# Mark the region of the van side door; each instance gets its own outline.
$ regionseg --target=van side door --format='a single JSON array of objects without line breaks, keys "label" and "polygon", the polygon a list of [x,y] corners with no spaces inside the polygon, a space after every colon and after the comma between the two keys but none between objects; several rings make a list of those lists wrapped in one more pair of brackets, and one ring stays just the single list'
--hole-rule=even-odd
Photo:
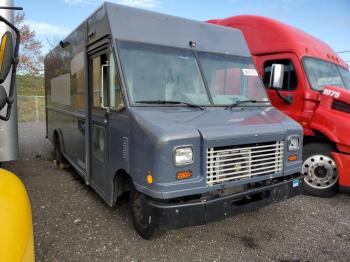
[{"label": "van side door", "polygon": [[109,125],[109,114],[105,108],[108,104],[108,85],[109,87],[108,78],[108,56],[109,54],[107,46],[94,53],[89,55],[89,93],[91,109],[90,107],[91,114],[90,119],[91,123],[90,128],[90,138],[89,136],[90,144],[90,170],[91,168],[90,180],[91,186],[106,200],[106,189],[107,185],[106,180],[107,176],[106,172],[108,167],[109,157],[107,153],[108,149]]},{"label": "van side door", "polygon": [[114,184],[116,172],[121,169],[127,172],[128,170],[125,159],[125,143],[128,139],[129,128],[128,127],[128,118],[125,111],[123,95],[122,96],[120,76],[113,50],[107,46],[94,53],[89,54],[89,66],[90,86],[89,90],[90,104],[90,117],[91,121],[89,142],[90,140],[90,168],[91,172],[90,177],[91,186],[96,190],[107,203],[113,205]]}]

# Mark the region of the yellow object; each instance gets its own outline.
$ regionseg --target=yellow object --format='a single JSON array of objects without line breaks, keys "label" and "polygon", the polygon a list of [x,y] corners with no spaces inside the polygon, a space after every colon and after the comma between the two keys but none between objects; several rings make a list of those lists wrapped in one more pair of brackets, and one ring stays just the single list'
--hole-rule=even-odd
[{"label": "yellow object", "polygon": [[3,62],[5,52],[7,41],[7,34],[5,33],[2,37],[0,47],[0,70],[1,70]]},{"label": "yellow object", "polygon": [[31,262],[35,260],[34,255],[34,247],[33,234],[31,209],[29,199],[26,191],[22,183],[15,175],[8,171],[0,168],[0,261],[13,262]]},{"label": "yellow object", "polygon": [[297,159],[297,155],[291,155],[288,157],[288,161],[296,161]]},{"label": "yellow object", "polygon": [[147,183],[149,184],[153,184],[153,176],[150,174],[148,174],[147,177]]},{"label": "yellow object", "polygon": [[182,172],[178,172],[176,175],[176,178],[179,180],[187,179],[192,177],[192,172],[190,171],[181,171]]}]

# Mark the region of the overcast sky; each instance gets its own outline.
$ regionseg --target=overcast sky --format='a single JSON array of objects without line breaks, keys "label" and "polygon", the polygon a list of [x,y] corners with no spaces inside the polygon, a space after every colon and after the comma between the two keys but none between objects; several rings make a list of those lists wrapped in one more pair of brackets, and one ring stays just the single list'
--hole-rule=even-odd
[{"label": "overcast sky", "polygon": [[[216,18],[224,18],[229,16],[245,14],[254,14],[261,15],[276,19],[296,27],[317,37],[327,43],[336,51],[350,50],[350,0],[335,0],[331,1],[313,0],[112,0],[112,2],[153,10],[159,12],[188,18],[198,20],[206,20]],[[36,32],[38,37],[43,43],[45,47],[43,52],[46,52],[52,44],[63,38],[76,27],[98,7],[104,1],[98,0],[15,0],[15,4],[23,7],[25,12],[27,21]],[[350,62],[350,52],[348,53],[340,54],[345,60]]]}]

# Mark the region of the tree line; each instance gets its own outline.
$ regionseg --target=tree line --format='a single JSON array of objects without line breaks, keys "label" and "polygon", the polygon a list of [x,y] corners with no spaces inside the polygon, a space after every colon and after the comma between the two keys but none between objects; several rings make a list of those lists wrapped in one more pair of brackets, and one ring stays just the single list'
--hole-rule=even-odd
[{"label": "tree line", "polygon": [[32,29],[31,29],[29,25],[25,23],[25,13],[21,12],[16,14],[15,19],[15,24],[17,28],[18,28],[20,32],[21,42],[19,50],[19,63],[17,69],[19,75],[23,75],[38,76],[43,75],[43,68],[44,70],[43,61],[44,57],[42,53],[42,48],[43,46],[41,41],[36,38],[36,32]]}]

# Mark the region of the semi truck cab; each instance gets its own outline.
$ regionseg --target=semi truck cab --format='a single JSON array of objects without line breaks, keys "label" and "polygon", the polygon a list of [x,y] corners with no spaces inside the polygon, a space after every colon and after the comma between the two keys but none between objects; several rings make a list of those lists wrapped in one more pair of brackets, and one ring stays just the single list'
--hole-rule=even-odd
[{"label": "semi truck cab", "polygon": [[[350,192],[350,142],[348,135],[350,128],[349,122],[350,104],[350,74],[348,66],[327,44],[312,36],[295,28],[265,17],[246,15],[217,20],[211,20],[207,22],[241,30],[245,37],[260,75],[273,105],[300,123],[304,129],[304,135],[303,172],[305,176],[304,193],[320,196],[331,196],[339,190]],[[271,84],[270,79],[276,65],[282,66],[282,85],[276,88]]]},{"label": "semi truck cab", "polygon": [[[170,229],[207,223],[242,212],[246,212],[299,194],[302,180],[301,170],[302,128],[299,124],[273,107],[259,78],[248,48],[240,31],[109,3],[105,3],[45,57],[45,71],[47,126],[47,137],[55,146],[57,162],[66,159],[84,179],[110,206],[114,206],[120,195],[129,193],[135,230],[145,239],[150,238],[156,229]],[[229,41],[217,42],[219,36]]]}]

